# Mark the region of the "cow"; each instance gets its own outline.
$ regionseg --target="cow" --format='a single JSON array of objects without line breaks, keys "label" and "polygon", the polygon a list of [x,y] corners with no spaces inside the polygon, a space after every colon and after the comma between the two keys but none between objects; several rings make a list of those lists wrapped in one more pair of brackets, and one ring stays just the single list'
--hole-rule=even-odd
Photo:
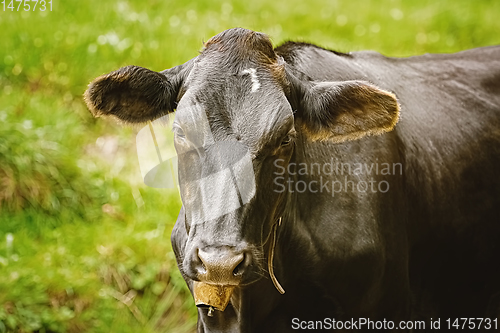
[{"label": "cow", "polygon": [[485,47],[452,54],[428,54],[406,58],[392,58],[370,51],[343,53],[300,42],[287,42],[275,48],[266,34],[235,27],[208,39],[199,55],[181,65],[159,72],[136,66],[126,66],[94,80],[83,95],[93,116],[111,116],[125,123],[145,123],[176,111],[173,127],[179,166],[178,180],[183,205],[170,237],[180,270],[190,290],[196,294],[196,286],[213,286],[228,299],[218,308],[198,301],[198,332],[289,332],[302,329],[345,329],[357,332],[377,328],[405,331],[417,326],[398,326],[406,320],[419,321],[427,331],[439,319],[442,330],[448,318],[498,318],[500,308],[500,46]]}]

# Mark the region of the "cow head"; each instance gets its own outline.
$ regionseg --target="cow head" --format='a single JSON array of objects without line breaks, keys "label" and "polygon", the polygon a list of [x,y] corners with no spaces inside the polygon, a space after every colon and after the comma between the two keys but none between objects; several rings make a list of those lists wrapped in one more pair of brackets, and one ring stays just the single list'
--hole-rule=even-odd
[{"label": "cow head", "polygon": [[200,55],[184,64],[161,72],[157,72],[134,66],[125,67],[98,78],[91,83],[85,94],[86,103],[94,116],[112,116],[129,123],[145,123],[177,110],[173,127],[176,148],[179,158],[179,181],[188,238],[181,267],[185,276],[190,279],[218,285],[244,286],[255,281],[265,274],[265,259],[269,250],[273,225],[280,219],[287,204],[287,194],[274,188],[272,179],[278,159],[282,165],[288,163],[294,154],[294,141],[299,131],[310,140],[329,140],[341,142],[392,130],[398,120],[399,106],[394,95],[363,81],[331,82],[317,82],[302,80],[286,62],[276,54],[269,39],[263,34],[243,29],[230,29],[208,40]]}]

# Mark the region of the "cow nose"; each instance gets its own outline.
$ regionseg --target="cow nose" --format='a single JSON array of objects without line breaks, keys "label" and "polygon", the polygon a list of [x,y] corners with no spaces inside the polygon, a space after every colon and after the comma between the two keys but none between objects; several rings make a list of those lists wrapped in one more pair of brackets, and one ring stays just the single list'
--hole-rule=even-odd
[{"label": "cow nose", "polygon": [[199,264],[196,268],[198,277],[201,281],[214,284],[231,285],[237,285],[241,280],[243,274],[246,268],[249,264],[249,255],[242,251],[238,251],[231,247],[224,246],[222,247],[213,247],[201,249],[198,249]]}]

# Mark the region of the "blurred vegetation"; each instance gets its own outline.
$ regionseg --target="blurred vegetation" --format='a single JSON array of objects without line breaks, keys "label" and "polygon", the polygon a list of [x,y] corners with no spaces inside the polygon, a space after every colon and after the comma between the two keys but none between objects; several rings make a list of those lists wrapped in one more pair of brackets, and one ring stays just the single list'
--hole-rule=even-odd
[{"label": "blurred vegetation", "polygon": [[133,64],[159,70],[174,66],[194,57],[204,41],[224,29],[239,26],[268,33],[276,44],[289,40],[309,41],[339,51],[371,49],[390,56],[407,56],[431,52],[450,52],[500,43],[499,0],[407,1],[402,0],[328,1],[236,1],[202,0],[190,2],[174,1],[53,1],[53,11],[0,11],[0,332],[193,332],[197,315],[192,300],[176,267],[168,238],[181,204],[176,192],[155,190],[142,185],[134,145],[136,129],[122,128],[115,124],[92,119],[84,106],[81,96],[89,81],[95,77],[125,65]]}]

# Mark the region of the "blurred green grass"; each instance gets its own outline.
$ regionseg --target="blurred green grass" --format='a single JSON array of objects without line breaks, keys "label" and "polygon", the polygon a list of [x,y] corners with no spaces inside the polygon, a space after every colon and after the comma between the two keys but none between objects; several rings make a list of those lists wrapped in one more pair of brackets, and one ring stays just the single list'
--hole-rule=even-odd
[{"label": "blurred green grass", "polygon": [[197,55],[204,41],[223,30],[234,27],[243,27],[268,33],[276,45],[286,40],[306,41],[340,51],[372,49],[389,56],[408,56],[431,52],[451,52],[500,43],[500,2],[496,0],[410,1],[399,0],[337,1],[206,1],[67,1],[53,0],[53,12],[0,11],[0,332],[187,332],[195,330],[195,313],[192,300],[176,267],[169,240],[170,233],[180,206],[178,196],[173,191],[159,191],[142,185],[134,145],[136,129],[122,128],[115,124],[92,119],[80,98],[88,82],[97,76],[122,66],[132,64],[160,70],[177,65]]}]

